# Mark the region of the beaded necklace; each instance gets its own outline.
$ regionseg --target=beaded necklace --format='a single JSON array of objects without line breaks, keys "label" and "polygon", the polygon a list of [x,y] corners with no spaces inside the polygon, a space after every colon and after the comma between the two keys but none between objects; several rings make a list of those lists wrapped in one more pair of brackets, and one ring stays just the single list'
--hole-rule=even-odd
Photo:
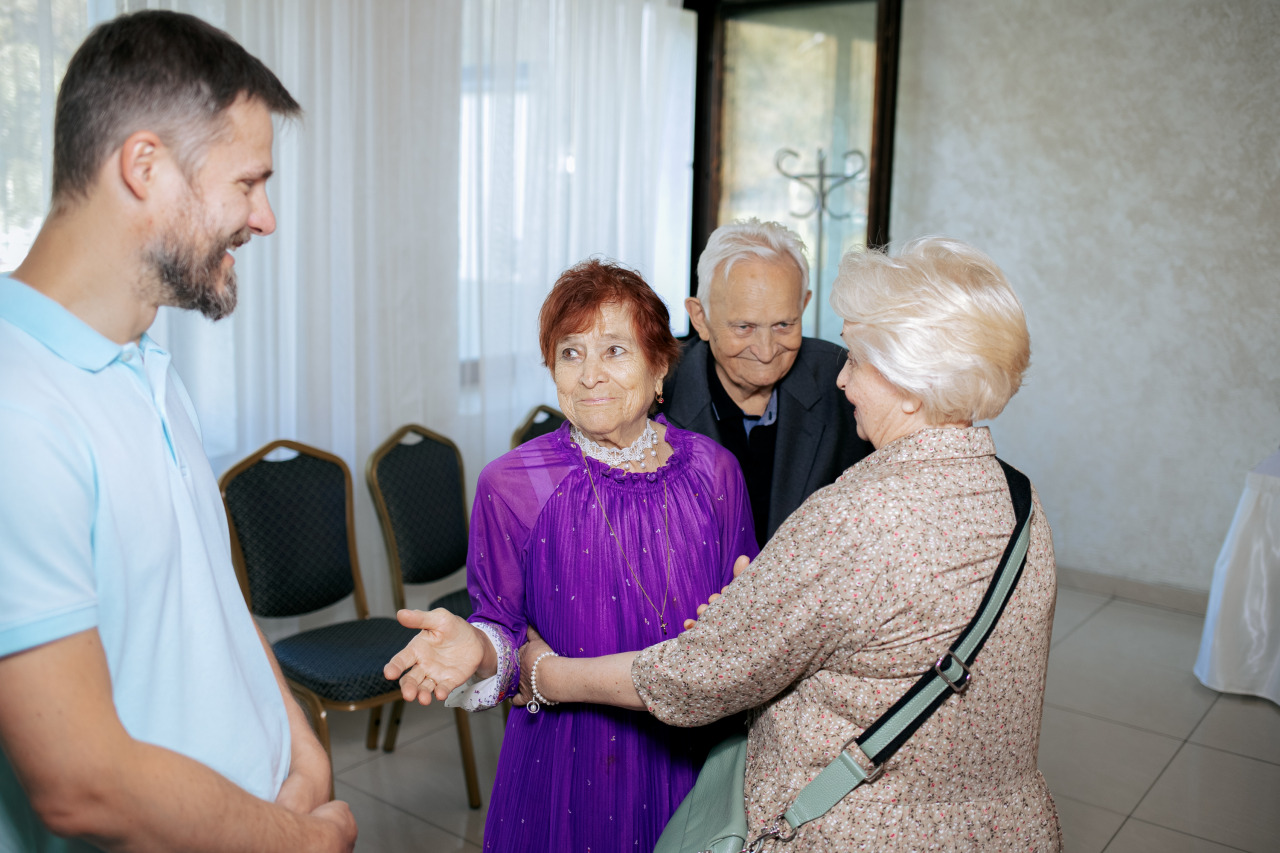
[{"label": "beaded necklace", "polygon": [[650,457],[656,457],[658,452],[654,448],[659,441],[651,422],[646,420],[646,427],[633,443],[625,448],[605,448],[586,436],[574,425],[571,429],[571,437],[578,445],[583,454],[604,463],[612,468],[620,468],[630,462],[637,463],[640,468],[646,467],[646,450]]}]

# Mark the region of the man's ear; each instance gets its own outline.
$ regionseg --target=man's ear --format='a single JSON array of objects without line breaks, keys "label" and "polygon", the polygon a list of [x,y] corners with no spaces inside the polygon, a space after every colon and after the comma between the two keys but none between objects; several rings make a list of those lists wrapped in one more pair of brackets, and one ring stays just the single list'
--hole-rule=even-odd
[{"label": "man's ear", "polygon": [[142,130],[133,133],[126,139],[117,155],[122,181],[137,199],[144,200],[150,197],[158,181],[161,162],[164,157],[164,146],[156,134],[150,131]]},{"label": "man's ear", "polygon": [[801,313],[806,309],[813,295],[813,291],[807,289],[802,300]]},{"label": "man's ear", "polygon": [[701,301],[695,297],[688,297],[685,301],[685,307],[693,326],[703,341],[709,341],[710,337],[709,324]]}]

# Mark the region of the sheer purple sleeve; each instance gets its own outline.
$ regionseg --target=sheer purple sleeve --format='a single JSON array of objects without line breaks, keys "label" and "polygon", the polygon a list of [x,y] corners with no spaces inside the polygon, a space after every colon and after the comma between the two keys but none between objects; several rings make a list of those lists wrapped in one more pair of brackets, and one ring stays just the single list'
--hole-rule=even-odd
[{"label": "sheer purple sleeve", "polygon": [[480,475],[472,511],[467,562],[467,585],[473,608],[469,622],[487,624],[498,654],[498,702],[514,693],[519,683],[518,650],[525,640],[526,620],[524,605],[524,559],[529,527],[509,503],[501,472],[490,466]]},{"label": "sheer purple sleeve", "polygon": [[468,621],[485,624],[499,654],[495,703],[516,694],[520,677],[518,649],[525,642],[528,619],[525,604],[525,583],[529,539],[541,509],[568,468],[548,452],[553,436],[542,437],[504,455],[486,467],[478,480],[471,518],[467,563],[467,585],[474,612]]}]

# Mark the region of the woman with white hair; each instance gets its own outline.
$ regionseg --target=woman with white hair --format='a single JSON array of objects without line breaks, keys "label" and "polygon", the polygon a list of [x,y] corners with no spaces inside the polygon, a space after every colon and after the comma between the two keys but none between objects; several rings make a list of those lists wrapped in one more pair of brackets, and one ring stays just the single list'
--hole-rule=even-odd
[{"label": "woman with white hair", "polygon": [[[874,774],[815,819],[788,828],[778,819],[822,770],[848,756],[869,774],[865,754],[852,743],[941,660],[978,612],[1016,526],[1011,491],[987,428],[973,424],[997,416],[1019,387],[1029,360],[1029,338],[1021,305],[1002,272],[988,256],[958,241],[930,237],[909,243],[895,258],[875,251],[845,256],[831,296],[851,355],[837,382],[856,409],[858,432],[877,449],[807,501],[784,522],[754,562],[705,608],[697,624],[678,637],[635,653],[583,659],[534,639],[521,653],[542,700],[592,702],[644,710],[676,726],[698,726],[754,707],[747,739],[744,795],[749,839],[766,833],[762,850],[1061,850],[1054,803],[1036,765],[1043,694],[1056,586],[1050,528],[1032,492],[1025,566],[985,643],[973,658],[968,688],[944,701]],[[765,831],[773,825],[796,841],[788,845]]]}]

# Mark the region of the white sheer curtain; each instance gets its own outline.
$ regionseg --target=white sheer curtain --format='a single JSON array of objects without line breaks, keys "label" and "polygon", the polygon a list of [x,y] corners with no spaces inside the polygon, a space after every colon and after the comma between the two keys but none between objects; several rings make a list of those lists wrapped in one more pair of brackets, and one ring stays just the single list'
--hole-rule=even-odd
[{"label": "white sheer curtain", "polygon": [[[449,436],[458,434],[457,272],[461,9],[457,3],[396,0],[194,0],[185,2],[127,4],[129,9],[160,6],[192,12],[224,28],[275,71],[306,112],[301,122],[278,125],[271,196],[279,227],[273,236],[252,240],[237,256],[241,303],[232,318],[214,324],[188,312],[164,311],[152,332],[169,347],[199,409],[208,452],[218,472],[272,439],[290,437],[330,451],[345,459],[354,477],[358,550],[372,610],[390,613],[391,591],[382,536],[364,481],[364,465],[371,451],[404,422],[418,422]],[[304,626],[350,614],[349,605],[301,620]],[[296,621],[266,626],[271,634],[289,633]],[[414,594],[415,604],[440,589]]]},{"label": "white sheer curtain", "polygon": [[[33,175],[45,170],[22,225],[0,233],[33,234],[47,201],[53,99],[67,59],[91,26],[122,11],[159,7],[191,12],[227,30],[278,74],[307,112],[301,123],[278,126],[271,195],[279,230],[237,252],[241,302],[234,316],[215,325],[189,313],[162,311],[151,333],[170,348],[199,410],[208,451],[218,472],[272,439],[293,437],[343,456],[354,474],[359,553],[372,609],[388,614],[391,600],[383,542],[363,480],[365,459],[395,427],[414,420],[455,439],[462,449],[471,484],[483,466],[508,448],[512,432],[533,405],[556,401],[536,348],[537,312],[550,285],[566,266],[592,255],[611,257],[639,269],[667,300],[679,331],[683,331],[690,207],[695,19],[672,0],[81,0],[31,0],[6,18],[0,9],[0,61],[8,51],[27,94],[13,102],[33,142],[20,144]],[[0,196],[0,226],[21,209],[12,196]],[[9,20],[17,21],[26,54],[8,45]],[[411,603],[422,604],[443,587],[410,592]],[[15,247],[10,270],[26,250]]]},{"label": "white sheer curtain", "polygon": [[537,314],[544,296],[563,268],[591,256],[610,257],[639,270],[667,300],[679,334],[686,328],[682,302],[688,291],[693,95],[696,18],[675,0],[470,0],[464,3],[461,310],[460,319],[465,382],[460,397],[467,459],[493,459],[507,448],[512,430],[534,404],[555,404],[555,393],[537,348]]}]

